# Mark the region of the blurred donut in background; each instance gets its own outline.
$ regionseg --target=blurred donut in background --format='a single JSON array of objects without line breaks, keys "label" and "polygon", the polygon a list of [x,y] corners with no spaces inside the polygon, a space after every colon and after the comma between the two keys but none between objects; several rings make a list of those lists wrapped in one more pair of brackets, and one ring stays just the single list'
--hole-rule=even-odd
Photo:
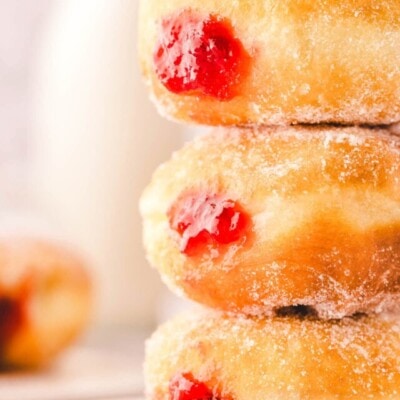
[{"label": "blurred donut in background", "polygon": [[50,362],[57,354],[74,340],[87,324],[91,306],[91,284],[83,262],[76,254],[64,246],[43,239],[13,234],[8,236],[0,235],[0,367],[36,367]]}]

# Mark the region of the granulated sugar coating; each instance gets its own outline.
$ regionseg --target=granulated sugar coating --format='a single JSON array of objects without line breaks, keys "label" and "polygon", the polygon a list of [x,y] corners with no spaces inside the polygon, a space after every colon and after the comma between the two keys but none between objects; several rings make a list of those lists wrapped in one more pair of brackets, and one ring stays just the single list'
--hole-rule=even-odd
[{"label": "granulated sugar coating", "polygon": [[[320,126],[280,128],[217,130],[188,144],[157,170],[141,201],[141,210],[144,221],[144,241],[151,263],[158,268],[167,284],[178,293],[210,306],[229,311],[253,315],[274,315],[280,307],[301,305],[312,308],[318,316],[325,319],[338,318],[358,312],[378,312],[395,309],[400,303],[400,138],[387,130]],[[168,213],[187,192],[196,201],[202,198],[223,198],[234,204],[240,204],[241,211],[250,217],[249,229],[241,231],[242,237],[230,243],[209,241],[194,255],[181,252],[181,238],[171,224]],[[198,210],[209,209],[196,205]]]},{"label": "granulated sugar coating", "polygon": [[171,400],[168,390],[170,381],[180,374],[187,374],[208,387],[221,398],[236,400],[363,400],[367,399],[382,400],[400,400],[400,323],[392,317],[369,317],[361,316],[334,321],[323,321],[315,319],[294,317],[267,319],[245,318],[209,311],[201,313],[182,316],[162,326],[147,343],[145,371],[147,399],[152,400]]},{"label": "granulated sugar coating", "polygon": [[[333,122],[348,124],[388,124],[400,121],[400,4],[398,0],[238,0],[227,3],[219,0],[147,0],[141,2],[139,52],[143,72],[160,113],[175,120],[212,125],[260,125]],[[218,31],[205,35],[202,29],[192,29],[193,18],[179,19],[179,26],[165,23],[179,15],[197,15],[206,27],[214,21],[225,21],[233,39],[243,45],[243,52],[236,53],[226,34]],[[172,71],[180,71],[174,78],[185,79],[184,91],[164,84]],[[179,49],[167,38],[171,35],[180,41],[184,31],[186,40]],[[170,61],[160,69],[159,55],[160,43],[168,43],[163,49],[162,59]],[[240,60],[235,54],[248,54],[249,66],[243,69]],[[231,87],[231,81],[235,90],[221,96],[219,88]],[[213,77],[207,84],[197,82],[202,75]],[[221,82],[216,93],[214,86],[209,82]],[[208,41],[199,43],[206,36]]]}]

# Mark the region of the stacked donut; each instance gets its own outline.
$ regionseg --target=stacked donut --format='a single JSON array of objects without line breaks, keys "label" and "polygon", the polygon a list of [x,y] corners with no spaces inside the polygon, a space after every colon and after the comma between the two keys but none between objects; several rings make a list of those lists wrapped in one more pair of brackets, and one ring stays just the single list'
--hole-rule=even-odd
[{"label": "stacked donut", "polygon": [[188,122],[222,126],[188,144],[157,170],[143,195],[140,206],[144,222],[144,241],[149,259],[172,290],[211,308],[181,317],[162,326],[148,342],[145,369],[148,400],[400,399],[400,321],[395,317],[400,308],[400,140],[394,125],[400,121],[400,3],[396,0],[375,1],[371,0],[239,0],[231,2],[208,0],[177,0],[166,2],[148,0],[141,3],[140,50],[143,71],[160,111],[170,117]]}]

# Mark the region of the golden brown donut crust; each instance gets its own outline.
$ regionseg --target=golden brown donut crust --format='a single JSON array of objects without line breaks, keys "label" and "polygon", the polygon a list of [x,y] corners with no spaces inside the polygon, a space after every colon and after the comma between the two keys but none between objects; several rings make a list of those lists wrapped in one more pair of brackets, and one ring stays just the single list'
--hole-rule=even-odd
[{"label": "golden brown donut crust", "polygon": [[[400,120],[400,5],[398,0],[375,1],[371,0],[238,0],[227,3],[219,0],[174,0],[168,1],[146,0],[141,2],[139,52],[143,72],[160,112],[164,115],[182,121],[212,125],[275,124],[333,122],[351,124],[389,124]],[[162,85],[154,72],[153,59],[161,19],[189,8],[207,16],[214,14],[230,20],[237,36],[252,59],[250,69],[240,89],[240,94],[229,101],[220,101],[211,97],[194,94],[184,95],[171,93]]]},{"label": "golden brown donut crust", "polygon": [[[144,221],[144,241],[150,262],[159,269],[165,282],[177,293],[212,307],[230,311],[256,315],[273,313],[277,308],[300,304],[313,307],[321,318],[338,318],[358,312],[378,312],[398,308],[400,289],[400,138],[383,130],[374,129],[327,127],[294,127],[245,130],[236,129],[218,130],[189,143],[156,171],[141,200],[141,211]],[[171,230],[168,219],[168,212],[178,197],[187,191],[221,193],[238,202],[251,217],[252,227],[246,236],[231,245],[208,247],[198,256],[188,256],[180,252],[175,232]]]},{"label": "golden brown donut crust", "polygon": [[335,321],[326,321],[288,317],[268,319],[244,318],[210,311],[201,313],[181,316],[161,326],[147,342],[145,369],[147,400],[171,400],[168,391],[169,380],[177,374],[190,372],[198,380],[205,383],[224,399],[241,400],[299,400],[364,400],[368,398],[379,400],[400,400],[400,323],[393,318],[369,317],[347,318]]},{"label": "golden brown donut crust", "polygon": [[33,367],[49,362],[79,334],[87,323],[91,306],[91,285],[83,261],[68,249],[62,246],[45,240],[19,236],[7,237],[0,237],[0,309],[5,302],[12,304],[13,310],[19,309],[19,316],[6,315],[1,322],[7,324],[10,319],[17,318],[17,323],[5,337],[0,335],[0,365],[8,367]]}]

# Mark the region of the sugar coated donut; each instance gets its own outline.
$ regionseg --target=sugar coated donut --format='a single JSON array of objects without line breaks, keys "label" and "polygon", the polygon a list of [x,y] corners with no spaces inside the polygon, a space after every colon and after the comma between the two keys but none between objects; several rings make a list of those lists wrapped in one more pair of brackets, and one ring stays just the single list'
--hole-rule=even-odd
[{"label": "sugar coated donut", "polygon": [[58,245],[52,244],[41,239],[17,237],[0,237],[0,367],[33,367],[49,362],[55,355],[75,338],[87,322],[90,306],[90,286],[88,277],[83,267],[82,261],[69,251]]},{"label": "sugar coated donut", "polygon": [[342,320],[325,321],[292,317],[267,319],[244,318],[210,312],[180,317],[163,325],[147,343],[145,370],[147,400],[269,400],[334,400],[363,400],[367,399],[386,400],[400,400],[400,323],[394,319],[371,317],[346,318]]},{"label": "sugar coated donut", "polygon": [[239,0],[230,2],[218,0],[147,0],[141,2],[139,54],[143,72],[161,113],[177,120],[212,125],[275,124],[332,122],[348,124],[388,124],[400,120],[400,4],[398,0],[374,1],[370,0]]},{"label": "sugar coated donut", "polygon": [[378,312],[395,309],[400,303],[400,138],[387,130],[347,127],[302,127],[246,129],[220,129],[189,143],[156,171],[141,200],[141,211],[144,221],[144,241],[151,263],[158,268],[167,284],[178,293],[210,306],[229,311],[255,315],[272,314],[282,307],[301,305],[310,307],[322,318],[338,318],[358,312]]}]

